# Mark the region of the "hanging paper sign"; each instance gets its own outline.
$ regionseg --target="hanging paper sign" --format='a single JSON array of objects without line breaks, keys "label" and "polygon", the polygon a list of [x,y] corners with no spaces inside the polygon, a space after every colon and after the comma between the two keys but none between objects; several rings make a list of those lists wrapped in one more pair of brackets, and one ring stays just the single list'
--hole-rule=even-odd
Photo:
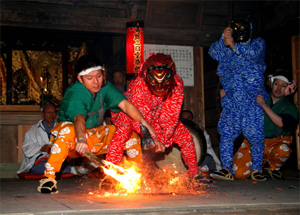
[{"label": "hanging paper sign", "polygon": [[126,25],[126,70],[127,74],[136,73],[138,73],[138,71],[144,59],[144,23],[141,21],[136,21],[134,22],[127,22]]}]

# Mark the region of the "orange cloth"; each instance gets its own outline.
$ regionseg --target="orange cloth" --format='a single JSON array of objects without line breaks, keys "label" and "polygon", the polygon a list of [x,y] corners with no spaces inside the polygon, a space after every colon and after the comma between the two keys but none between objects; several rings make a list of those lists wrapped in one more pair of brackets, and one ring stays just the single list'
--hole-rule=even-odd
[{"label": "orange cloth", "polygon": [[[76,152],[75,148],[77,139],[75,135],[74,124],[70,122],[60,122],[50,131],[57,137],[55,138],[52,136],[50,140],[51,148],[51,152],[48,159],[47,163],[45,164],[46,168],[44,175],[45,177],[54,178],[55,180],[55,173],[60,171],[63,162],[67,157],[74,158],[82,156]],[[86,131],[86,137],[89,151],[96,155],[105,154],[107,153],[109,143],[113,136],[115,130],[115,126],[111,125],[88,129]],[[142,153],[139,135],[134,132],[130,139],[125,143],[124,149],[127,152],[128,160],[134,161],[138,163],[142,163]]]},{"label": "orange cloth", "polygon": [[[292,136],[287,136],[283,137],[279,137],[270,139],[265,139],[265,146],[263,160],[263,165],[267,162],[272,170],[279,170],[280,168],[290,156],[292,151],[290,147],[292,140]],[[244,140],[241,146],[234,156],[233,161],[233,168],[235,172],[234,177],[240,179],[244,179],[248,178],[251,174],[251,164],[252,166],[250,151],[250,143],[246,140]]]}]

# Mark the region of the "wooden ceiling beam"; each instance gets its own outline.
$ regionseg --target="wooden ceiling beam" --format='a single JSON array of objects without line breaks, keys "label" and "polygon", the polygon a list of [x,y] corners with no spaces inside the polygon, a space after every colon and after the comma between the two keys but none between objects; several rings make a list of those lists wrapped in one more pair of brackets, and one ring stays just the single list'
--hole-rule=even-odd
[{"label": "wooden ceiling beam", "polygon": [[96,7],[81,7],[79,8],[67,5],[57,4],[42,4],[18,2],[19,3],[9,2],[1,2],[1,26],[8,26],[21,27],[34,28],[64,30],[89,31],[92,32],[119,33],[126,33],[126,23],[128,19],[129,12],[127,7],[118,8]]}]

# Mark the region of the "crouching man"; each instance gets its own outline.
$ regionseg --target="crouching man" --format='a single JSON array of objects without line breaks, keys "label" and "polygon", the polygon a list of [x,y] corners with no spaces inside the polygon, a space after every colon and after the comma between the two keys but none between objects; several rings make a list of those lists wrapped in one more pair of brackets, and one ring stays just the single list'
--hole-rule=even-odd
[{"label": "crouching man", "polygon": [[[45,165],[46,169],[44,173],[44,179],[40,180],[40,184],[37,190],[42,193],[57,193],[57,183],[55,179],[55,173],[60,171],[63,161],[68,157],[72,158],[84,155],[88,150],[94,154],[98,155],[107,153],[106,159],[117,165],[120,161],[123,154],[124,144],[120,144],[117,149],[108,146],[116,128],[113,125],[101,126],[106,108],[116,112],[121,110],[136,122],[143,125],[149,129],[151,135],[155,137],[155,133],[153,128],[143,117],[136,107],[126,99],[126,97],[115,87],[105,79],[106,75],[102,65],[97,59],[87,55],[85,55],[78,60],[75,67],[75,71],[78,79],[75,84],[68,88],[61,102],[61,107],[59,111],[58,123],[51,131],[53,135],[50,140],[51,150],[49,157]],[[137,161],[142,159],[141,153],[140,140],[137,134],[131,132],[131,142],[126,149],[127,153],[133,160]]]},{"label": "crouching man", "polygon": [[[180,147],[183,160],[188,167],[188,173],[192,179],[200,178],[193,138],[191,132],[180,122],[179,117],[184,96],[184,88],[182,79],[176,73],[175,65],[172,59],[169,55],[159,54],[151,54],[142,65],[137,76],[131,81],[126,92],[124,93],[130,102],[136,106],[145,118],[153,127],[157,136],[152,136],[156,145],[155,152],[164,152],[166,147],[172,147],[172,143],[177,143]],[[139,123],[131,119],[122,111],[117,113],[112,113],[112,122],[117,128],[111,142],[108,154],[110,159],[117,160],[121,158],[121,149],[120,145],[129,139],[133,131],[141,134]]]}]

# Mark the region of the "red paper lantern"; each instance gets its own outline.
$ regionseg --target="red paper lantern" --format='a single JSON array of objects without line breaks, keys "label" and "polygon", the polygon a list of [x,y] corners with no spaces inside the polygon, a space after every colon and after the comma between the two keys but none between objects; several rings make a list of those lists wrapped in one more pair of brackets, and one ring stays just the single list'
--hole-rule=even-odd
[{"label": "red paper lantern", "polygon": [[135,21],[133,22],[127,22],[126,25],[126,62],[127,60],[126,66],[126,70],[128,75],[132,75],[137,74],[142,62],[143,62],[144,58],[144,25],[143,21]]}]

